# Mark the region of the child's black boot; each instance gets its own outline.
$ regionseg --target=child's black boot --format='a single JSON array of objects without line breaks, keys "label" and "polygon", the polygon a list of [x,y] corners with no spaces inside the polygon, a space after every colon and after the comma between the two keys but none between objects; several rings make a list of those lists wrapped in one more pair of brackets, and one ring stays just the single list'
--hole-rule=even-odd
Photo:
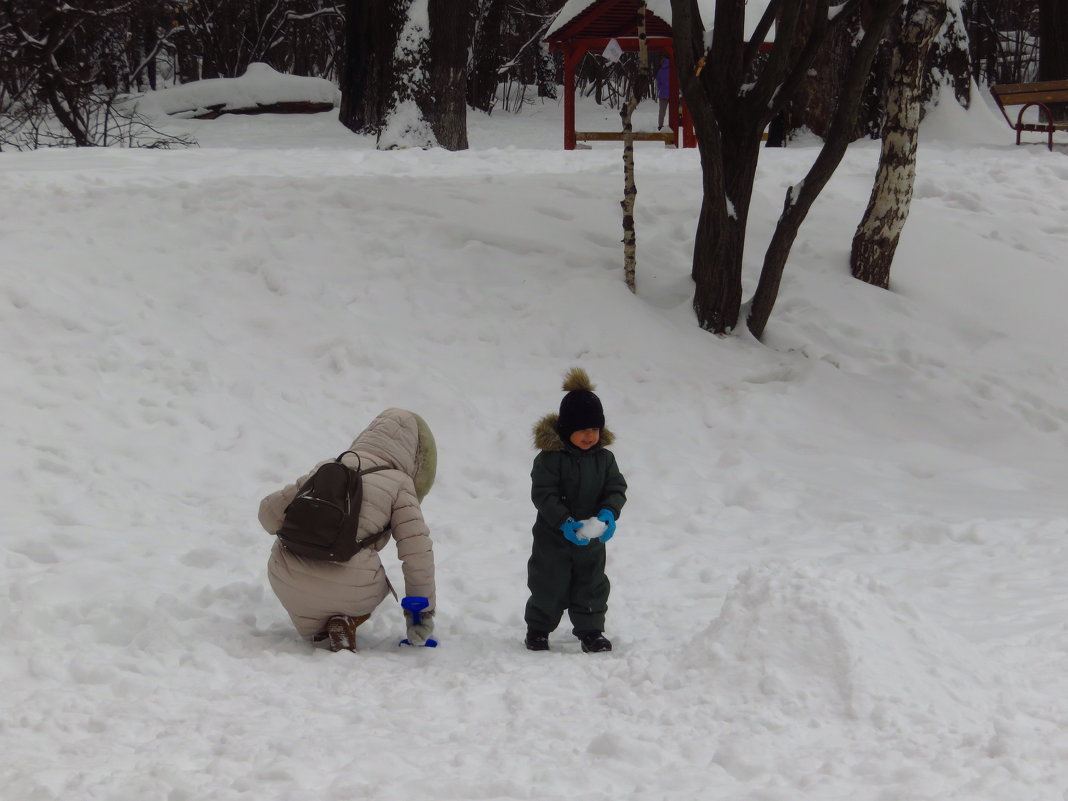
[{"label": "child's black boot", "polygon": [[531,630],[527,631],[525,639],[525,645],[528,650],[535,651],[545,651],[549,650],[548,633],[543,631]]},{"label": "child's black boot", "polygon": [[590,632],[580,636],[581,648],[583,652],[608,652],[612,650],[612,643],[600,632]]}]

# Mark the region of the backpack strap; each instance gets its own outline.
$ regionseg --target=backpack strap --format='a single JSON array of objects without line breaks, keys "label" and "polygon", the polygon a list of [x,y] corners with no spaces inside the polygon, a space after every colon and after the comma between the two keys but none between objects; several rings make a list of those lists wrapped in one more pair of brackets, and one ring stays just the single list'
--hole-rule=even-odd
[{"label": "backpack strap", "polygon": [[357,458],[357,467],[354,471],[359,477],[367,474],[392,469],[396,469],[386,465],[378,466],[362,470],[362,458],[358,452],[351,450],[346,450],[337,456],[334,462],[342,463],[343,456],[347,454],[354,454]]},{"label": "backpack strap", "polygon": [[376,544],[391,533],[391,527],[387,527],[376,534],[357,541],[357,553],[365,548]]},{"label": "backpack strap", "polygon": [[396,469],[389,466],[384,465],[370,468],[366,470],[359,470],[358,473],[361,476],[372,473],[392,469]]},{"label": "backpack strap", "polygon": [[[392,527],[388,526],[378,533],[357,541],[357,553],[366,547],[377,544],[379,540],[390,533]],[[355,472],[356,478],[361,478],[365,475],[371,473],[392,469],[394,468],[382,465]],[[356,453],[353,451],[347,451],[344,453]],[[344,454],[338,457],[339,462]]]}]

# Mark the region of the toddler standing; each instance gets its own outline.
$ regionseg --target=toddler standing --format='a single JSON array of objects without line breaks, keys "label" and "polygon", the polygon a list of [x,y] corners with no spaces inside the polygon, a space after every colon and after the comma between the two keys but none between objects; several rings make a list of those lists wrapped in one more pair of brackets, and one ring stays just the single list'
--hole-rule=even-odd
[{"label": "toddler standing", "polygon": [[615,438],[605,427],[604,409],[585,370],[573,368],[565,377],[559,413],[546,415],[534,427],[534,443],[539,452],[532,467],[532,500],[537,510],[531,557],[528,562],[528,585],[531,595],[525,610],[526,633],[525,644],[530,651],[549,650],[548,635],[557,627],[566,609],[583,652],[610,652],[612,644],[603,634],[610,584],[605,572],[605,543],[613,536],[621,509],[625,503],[627,485],[608,446]]}]

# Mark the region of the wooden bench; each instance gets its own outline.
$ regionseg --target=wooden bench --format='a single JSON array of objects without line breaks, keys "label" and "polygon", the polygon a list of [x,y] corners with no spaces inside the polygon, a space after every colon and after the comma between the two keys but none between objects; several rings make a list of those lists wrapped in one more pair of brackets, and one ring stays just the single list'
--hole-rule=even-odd
[{"label": "wooden bench", "polygon": [[[1016,145],[1021,144],[1021,135],[1023,131],[1047,133],[1048,147],[1052,152],[1054,131],[1068,131],[1068,120],[1062,121],[1055,120],[1050,105],[1068,102],[1068,80],[1018,84],[1007,84],[991,86],[991,93],[1010,126],[1016,131]],[[1039,122],[1023,122],[1023,115],[1032,107],[1039,108]],[[1018,106],[1022,106],[1014,123],[1006,112],[1006,106]]]}]

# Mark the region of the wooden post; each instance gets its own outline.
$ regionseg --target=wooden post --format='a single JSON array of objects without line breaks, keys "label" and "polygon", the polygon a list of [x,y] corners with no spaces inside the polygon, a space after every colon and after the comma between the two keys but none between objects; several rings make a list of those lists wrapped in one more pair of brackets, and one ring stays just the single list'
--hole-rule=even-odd
[{"label": "wooden post", "polygon": [[682,120],[680,112],[680,86],[676,69],[675,57],[673,50],[667,53],[670,60],[669,79],[669,113],[670,125],[674,134],[674,147],[679,148],[682,144]]},{"label": "wooden post", "polygon": [[566,47],[564,54],[564,85],[565,93],[564,116],[564,150],[574,150],[576,146],[576,97],[575,76],[577,65],[583,54],[575,45],[569,43]]},{"label": "wooden post", "polygon": [[688,148],[693,148],[697,147],[697,140],[691,115],[688,107],[683,102],[681,116],[682,120],[683,140],[683,147]]}]

